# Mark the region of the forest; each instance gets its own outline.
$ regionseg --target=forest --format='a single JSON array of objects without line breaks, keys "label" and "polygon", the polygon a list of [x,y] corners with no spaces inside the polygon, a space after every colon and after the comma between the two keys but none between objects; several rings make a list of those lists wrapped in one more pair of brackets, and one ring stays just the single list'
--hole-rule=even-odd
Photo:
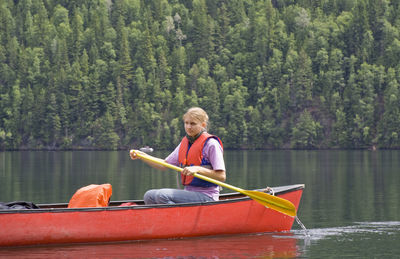
[{"label": "forest", "polygon": [[400,1],[395,0],[175,0],[0,0],[0,150],[45,150],[106,149],[111,150],[137,148],[147,145],[157,149],[170,149],[176,146],[184,135],[182,116],[188,107],[201,106],[210,116],[209,132],[220,137],[226,149],[395,149],[400,147],[400,101],[399,97],[400,67]]}]

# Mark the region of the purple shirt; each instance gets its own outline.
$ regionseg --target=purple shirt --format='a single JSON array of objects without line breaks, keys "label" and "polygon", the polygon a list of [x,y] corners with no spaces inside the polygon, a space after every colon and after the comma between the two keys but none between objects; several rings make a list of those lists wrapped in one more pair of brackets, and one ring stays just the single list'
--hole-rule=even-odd
[{"label": "purple shirt", "polygon": [[[223,155],[223,150],[219,142],[214,138],[209,138],[205,144],[202,152],[203,158],[209,161],[213,170],[221,170],[225,171],[225,165]],[[220,188],[219,186],[207,187],[185,186],[185,190],[202,192],[211,197],[215,200],[219,200],[219,194]],[[167,156],[168,157],[164,160],[168,163],[179,167],[179,153],[180,143],[171,154]]]}]

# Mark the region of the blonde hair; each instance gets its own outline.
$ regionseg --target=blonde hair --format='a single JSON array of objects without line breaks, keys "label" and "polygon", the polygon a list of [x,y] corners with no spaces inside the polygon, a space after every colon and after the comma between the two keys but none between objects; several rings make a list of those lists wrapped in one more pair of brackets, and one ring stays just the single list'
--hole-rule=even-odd
[{"label": "blonde hair", "polygon": [[191,107],[193,108],[189,108],[185,114],[183,116],[183,120],[188,117],[195,120],[200,122],[201,123],[205,122],[206,124],[205,130],[206,128],[207,130],[209,118],[207,114],[202,108],[198,107]]}]

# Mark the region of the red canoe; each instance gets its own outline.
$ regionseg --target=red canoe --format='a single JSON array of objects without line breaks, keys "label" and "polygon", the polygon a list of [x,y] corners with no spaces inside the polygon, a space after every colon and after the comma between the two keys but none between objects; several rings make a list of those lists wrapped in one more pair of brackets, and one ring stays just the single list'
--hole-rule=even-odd
[{"label": "red canoe", "polygon": [[[119,206],[127,201],[111,202],[109,207],[93,208],[67,208],[67,204],[39,204],[40,209],[18,210],[0,210],[0,246],[11,246],[49,244],[74,243],[107,242],[153,239],[173,238],[218,235],[289,231],[294,223],[294,218],[263,206],[250,198],[237,193],[221,194],[221,201],[215,202],[178,204],[174,205],[144,205],[142,201],[129,201],[138,204],[134,206]],[[288,200],[294,204],[297,211],[304,187],[303,184],[273,187],[275,195]]]}]

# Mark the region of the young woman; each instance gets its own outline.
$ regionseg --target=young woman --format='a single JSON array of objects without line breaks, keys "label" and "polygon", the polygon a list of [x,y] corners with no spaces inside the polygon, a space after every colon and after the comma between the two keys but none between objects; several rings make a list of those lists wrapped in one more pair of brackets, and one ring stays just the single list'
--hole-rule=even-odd
[{"label": "young woman", "polygon": [[[150,190],[145,193],[144,200],[146,204],[169,204],[195,202],[201,202],[214,201],[219,199],[219,186],[195,177],[192,174],[197,173],[224,182],[226,178],[223,154],[223,146],[221,140],[215,136],[207,133],[208,119],[207,113],[202,109],[198,107],[192,107],[183,116],[184,126],[186,135],[175,149],[164,161],[170,164],[184,168],[181,173],[181,179],[184,189],[175,189],[167,188]],[[163,170],[167,168],[155,164],[151,162],[147,162],[152,166]],[[136,154],[131,152],[130,155],[132,159],[137,159]]]}]

